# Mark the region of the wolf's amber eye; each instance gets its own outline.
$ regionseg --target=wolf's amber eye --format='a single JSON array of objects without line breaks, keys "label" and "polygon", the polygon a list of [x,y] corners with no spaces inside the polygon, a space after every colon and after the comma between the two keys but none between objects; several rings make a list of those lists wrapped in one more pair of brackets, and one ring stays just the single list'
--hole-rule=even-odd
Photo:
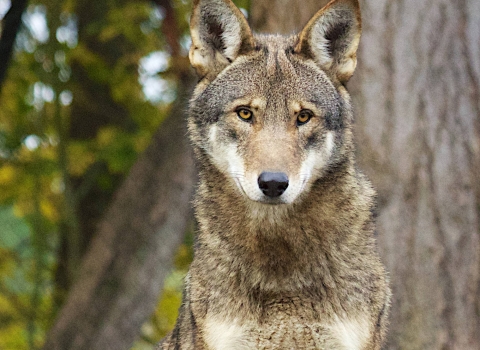
[{"label": "wolf's amber eye", "polygon": [[301,110],[298,115],[297,118],[297,125],[302,125],[306,123],[312,118],[313,114],[310,110]]},{"label": "wolf's amber eye", "polygon": [[236,112],[240,119],[241,119],[245,121],[250,121],[252,118],[253,117],[253,113],[248,109],[245,108],[241,108],[236,111]]}]

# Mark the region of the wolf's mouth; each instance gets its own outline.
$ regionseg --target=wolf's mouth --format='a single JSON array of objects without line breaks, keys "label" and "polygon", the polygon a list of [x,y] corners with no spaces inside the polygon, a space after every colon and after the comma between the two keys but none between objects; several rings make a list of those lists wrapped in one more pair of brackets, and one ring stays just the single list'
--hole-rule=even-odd
[{"label": "wolf's mouth", "polygon": [[263,204],[275,206],[276,205],[284,205],[289,203],[285,202],[282,198],[271,198],[264,196],[266,197],[256,201]]}]

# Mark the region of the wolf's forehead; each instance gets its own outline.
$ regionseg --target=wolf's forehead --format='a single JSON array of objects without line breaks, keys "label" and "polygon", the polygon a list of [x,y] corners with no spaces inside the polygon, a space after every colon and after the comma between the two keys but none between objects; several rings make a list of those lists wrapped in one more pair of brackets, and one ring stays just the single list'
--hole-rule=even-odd
[{"label": "wolf's forehead", "polygon": [[326,73],[318,66],[295,53],[294,48],[298,40],[297,36],[286,37],[278,35],[257,35],[255,38],[256,50],[240,57],[223,70],[216,79],[212,82],[198,95],[192,100],[192,105],[203,106],[210,111],[217,110],[216,115],[220,116],[227,107],[233,104],[249,104],[252,98],[261,98],[266,101],[265,105],[279,109],[285,109],[287,103],[294,101],[302,101],[315,104],[322,109],[328,102],[336,99],[336,90]]},{"label": "wolf's forehead", "polygon": [[279,35],[257,35],[255,38],[257,48],[263,51],[266,57],[266,72],[268,76],[282,76],[288,78],[296,77],[296,73],[294,67],[287,54],[292,52],[297,38],[296,36],[287,37]]}]

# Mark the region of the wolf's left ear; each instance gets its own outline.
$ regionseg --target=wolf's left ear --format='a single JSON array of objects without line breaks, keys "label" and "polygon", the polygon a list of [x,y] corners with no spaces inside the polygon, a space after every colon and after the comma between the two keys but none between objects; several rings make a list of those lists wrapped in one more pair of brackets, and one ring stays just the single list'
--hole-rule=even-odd
[{"label": "wolf's left ear", "polygon": [[254,43],[252,33],[246,19],[239,9],[229,0],[194,0],[193,5],[193,10],[190,22],[190,26],[192,43],[189,54],[189,58],[192,65],[201,77],[216,75],[222,70],[240,54],[248,51],[253,47]]},{"label": "wolf's left ear", "polygon": [[300,34],[298,43],[295,48],[295,52],[303,54],[312,59],[323,69],[336,75],[340,82],[346,83],[353,74],[356,66],[356,53],[358,46],[361,33],[361,22],[360,9],[358,0],[333,0],[318,12],[307,24]]}]

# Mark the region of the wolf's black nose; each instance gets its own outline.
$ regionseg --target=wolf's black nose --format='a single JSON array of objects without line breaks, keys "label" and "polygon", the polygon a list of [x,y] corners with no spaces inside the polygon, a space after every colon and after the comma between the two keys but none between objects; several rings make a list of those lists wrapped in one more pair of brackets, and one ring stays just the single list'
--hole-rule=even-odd
[{"label": "wolf's black nose", "polygon": [[271,197],[278,197],[284,193],[287,188],[289,183],[288,178],[286,174],[281,172],[262,172],[258,179],[258,183],[259,187],[266,196]]}]

